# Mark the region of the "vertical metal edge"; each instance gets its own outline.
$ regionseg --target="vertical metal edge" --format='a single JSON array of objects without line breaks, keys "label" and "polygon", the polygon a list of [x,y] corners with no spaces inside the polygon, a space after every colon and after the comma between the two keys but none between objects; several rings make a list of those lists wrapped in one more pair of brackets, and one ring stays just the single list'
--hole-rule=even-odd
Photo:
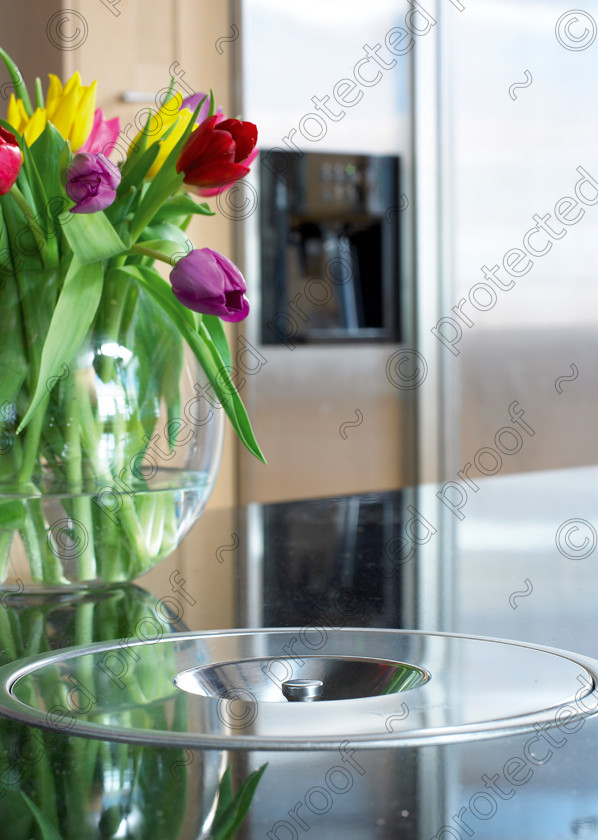
[{"label": "vertical metal edge", "polygon": [[[452,294],[453,280],[451,271],[449,213],[451,198],[447,181],[449,156],[447,123],[450,111],[446,106],[446,41],[445,20],[439,0],[426,0],[426,10],[437,22],[431,33],[419,39],[413,52],[413,144],[415,168],[415,258],[416,284],[415,309],[417,348],[428,364],[427,378],[417,392],[416,408],[417,483],[440,482],[453,473],[455,433],[452,372],[445,363],[440,342],[431,333]],[[450,522],[448,533],[439,527],[446,513],[430,487],[417,490],[417,509],[439,532],[417,552],[417,627],[428,630],[446,627],[448,618],[443,596],[446,586],[453,587],[451,563],[453,555],[454,531]],[[421,840],[434,836],[439,826],[445,825],[451,798],[451,789],[458,768],[453,766],[452,754],[440,745],[427,750],[418,750],[416,763],[419,794],[425,802],[419,811],[417,835]],[[449,539],[440,541],[440,533],[450,535]]]},{"label": "vertical metal edge", "polygon": [[[399,291],[401,347],[409,349],[418,348],[418,332],[417,313],[418,287],[416,241],[417,222],[416,211],[418,203],[416,195],[416,171],[417,161],[415,145],[416,140],[414,124],[415,93],[415,63],[414,50],[406,56],[409,70],[409,100],[410,123],[408,148],[400,160],[399,190],[405,194],[410,204],[400,214],[399,239],[400,257],[400,284]],[[419,480],[420,471],[419,438],[419,389],[401,391],[400,398],[403,411],[403,426],[401,468],[401,487],[414,486]]]},{"label": "vertical metal edge", "polygon": [[[246,546],[243,562],[237,556],[237,614],[243,616],[242,623],[257,627],[263,613],[262,605],[263,593],[263,533],[259,533],[261,526],[252,510],[248,510],[245,521],[241,523],[239,510],[237,517],[237,523]],[[257,242],[258,233],[256,219],[256,213],[242,224],[237,221],[233,226],[233,260],[240,267],[248,285],[248,297],[251,303],[253,317],[235,325],[236,336],[242,336],[255,345],[257,329],[252,329],[252,324],[257,324],[255,301],[259,290],[257,260],[250,252],[250,238]],[[244,39],[243,0],[228,0],[230,21],[239,28],[239,37],[231,44],[230,61],[231,95],[232,114],[244,116],[244,92],[243,81]],[[226,755],[227,765],[230,769],[237,789],[254,769],[259,766],[258,755],[244,751],[240,752],[228,751]],[[235,500],[238,506],[251,500],[251,491],[247,489],[243,463],[244,458],[249,457],[235,434],[234,463]],[[242,397],[250,418],[254,415],[252,411],[253,388],[247,387]],[[251,810],[239,832],[241,838],[252,836]],[[256,184],[253,169],[246,178]],[[256,536],[261,544],[255,545]]]},{"label": "vertical metal edge", "polygon": [[[241,270],[246,280],[251,309],[251,317],[236,325],[237,335],[242,336],[262,354],[263,350],[260,339],[261,308],[259,224],[259,202],[254,212],[245,219],[234,224],[233,241],[234,260]],[[251,115],[244,113],[245,98],[243,81],[245,22],[247,15],[244,0],[229,0],[231,19],[238,27],[241,36],[231,45],[231,70],[232,86],[231,97],[234,115],[246,117],[251,121]],[[254,458],[246,452],[243,445],[237,439],[236,444],[236,504],[248,504],[254,500],[255,495],[251,480],[252,471],[249,467],[249,460]],[[260,391],[253,383],[248,383],[242,395],[243,400],[250,418],[257,416],[256,401]],[[259,155],[245,180],[259,197],[259,179],[260,159]]]},{"label": "vertical metal edge", "polygon": [[440,343],[431,333],[452,294],[452,284],[450,252],[450,234],[447,211],[450,204],[447,180],[447,111],[443,105],[447,82],[443,77],[445,69],[443,24],[439,0],[427,0],[426,9],[438,21],[431,32],[419,39],[413,52],[413,113],[415,257],[416,286],[415,309],[417,347],[428,363],[428,377],[417,392],[416,417],[417,421],[418,483],[440,481],[450,473],[452,454],[448,443],[453,439],[449,416],[451,388]]},{"label": "vertical metal edge", "polygon": [[[239,37],[230,44],[230,53],[229,64],[231,85],[230,100],[233,115],[243,114],[243,87],[242,83],[243,51],[242,0],[228,0],[228,8],[229,22],[239,26]],[[233,476],[234,485],[233,490],[234,503],[238,505],[242,504],[240,465],[242,451],[243,447],[237,435],[234,435],[233,451],[234,455]],[[243,260],[243,238],[238,223],[233,224],[232,244],[233,252],[231,256],[235,264],[239,265],[245,276]],[[242,322],[231,327],[236,337],[245,334],[245,326]],[[244,403],[247,395],[246,391]]]}]

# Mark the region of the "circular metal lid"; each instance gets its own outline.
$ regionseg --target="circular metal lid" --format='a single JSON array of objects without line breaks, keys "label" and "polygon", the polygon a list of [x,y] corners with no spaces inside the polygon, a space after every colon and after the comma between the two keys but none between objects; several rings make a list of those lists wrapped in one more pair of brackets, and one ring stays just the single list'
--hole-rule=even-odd
[{"label": "circular metal lid", "polygon": [[256,750],[308,750],[418,746],[511,735],[556,726],[571,732],[598,711],[598,662],[566,652],[510,641],[437,633],[391,630],[299,628],[174,634],[150,641],[120,641],[67,649],[26,659],[0,669],[0,713],[28,724],[72,735],[160,746]]}]

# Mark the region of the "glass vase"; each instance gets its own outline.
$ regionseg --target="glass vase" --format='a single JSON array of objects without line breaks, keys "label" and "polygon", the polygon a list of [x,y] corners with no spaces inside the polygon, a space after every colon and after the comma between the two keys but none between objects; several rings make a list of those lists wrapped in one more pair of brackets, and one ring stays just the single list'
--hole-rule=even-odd
[{"label": "glass vase", "polygon": [[197,361],[164,311],[134,280],[123,284],[122,273],[106,271],[101,300],[94,319],[79,345],[61,359],[47,338],[51,319],[56,316],[64,276],[59,269],[12,274],[0,281],[3,326],[0,341],[0,589],[21,592],[103,586],[135,579],[171,553],[199,517],[214,485],[222,449],[224,416]]},{"label": "glass vase", "polygon": [[[0,797],[4,820],[11,840],[166,840],[202,840],[210,835],[219,785],[226,763],[224,753],[214,750],[203,751],[93,740],[77,737],[77,725],[67,731],[30,727],[0,716]],[[76,592],[65,594],[4,595],[0,613],[0,665],[64,647],[122,638],[138,642],[149,626],[158,635],[187,630],[180,617],[170,613],[166,602],[135,586],[126,585],[99,592]],[[66,684],[48,682],[46,689],[59,703],[72,696],[71,712],[95,699],[96,686],[102,672],[74,673]],[[139,689],[140,704],[147,704],[146,724],[152,724],[152,685],[150,680]],[[33,807],[37,807],[48,829],[43,827]],[[132,711],[132,719],[145,713]]]}]

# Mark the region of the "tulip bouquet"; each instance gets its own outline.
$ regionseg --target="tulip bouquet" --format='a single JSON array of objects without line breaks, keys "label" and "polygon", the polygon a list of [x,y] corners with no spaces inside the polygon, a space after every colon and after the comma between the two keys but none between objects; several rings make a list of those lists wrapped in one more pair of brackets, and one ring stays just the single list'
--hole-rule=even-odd
[{"label": "tulip bouquet", "polygon": [[[197,94],[186,99],[172,87],[165,101],[146,121],[119,161],[113,160],[120,141],[120,120],[107,120],[95,105],[96,85],[84,86],[77,72],[64,84],[52,74],[46,94],[36,79],[34,103],[14,62],[0,49],[14,86],[5,120],[0,119],[0,444],[0,582],[7,580],[11,544],[17,532],[35,583],[60,586],[70,582],[130,580],[173,550],[181,534],[181,496],[149,491],[170,489],[164,467],[186,446],[189,470],[197,444],[193,436],[216,412],[183,409],[180,382],[186,356],[196,357],[207,384],[193,386],[213,408],[223,409],[244,446],[263,461],[232,375],[231,357],[222,321],[238,322],[250,312],[243,275],[228,258],[207,247],[195,250],[184,232],[195,214],[214,215],[208,204],[191,197],[215,195],[246,175],[256,154],[257,127],[215,111],[213,95]],[[49,522],[42,502],[49,494],[62,499],[56,522]],[[164,442],[156,432],[160,418],[165,417]],[[160,262],[169,266],[169,280],[156,268]],[[76,567],[68,569],[61,546]]]}]

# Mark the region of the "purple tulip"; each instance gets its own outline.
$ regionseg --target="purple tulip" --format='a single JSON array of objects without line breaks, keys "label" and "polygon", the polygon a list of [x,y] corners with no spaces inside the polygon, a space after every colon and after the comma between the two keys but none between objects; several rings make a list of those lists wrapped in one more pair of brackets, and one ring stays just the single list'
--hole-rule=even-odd
[{"label": "purple tulip", "polygon": [[80,153],[75,156],[67,172],[66,192],[75,205],[69,212],[76,213],[93,213],[104,209],[112,204],[116,196],[116,190],[121,180],[121,174],[117,166],[102,154]]},{"label": "purple tulip", "polygon": [[170,275],[173,293],[179,302],[188,308],[199,313],[219,316],[223,321],[237,322],[243,320],[249,313],[249,303],[245,297],[246,287],[245,281],[239,269],[227,258],[219,253],[208,248],[194,250],[178,261]]},{"label": "purple tulip", "polygon": [[[208,117],[210,106],[210,96],[203,93],[196,93],[184,99],[181,106],[181,109],[187,108],[193,113],[203,99],[203,103],[199,111],[196,121],[198,125],[205,121]],[[215,116],[217,116],[217,122],[221,122],[226,119],[220,106],[216,111]]]}]

